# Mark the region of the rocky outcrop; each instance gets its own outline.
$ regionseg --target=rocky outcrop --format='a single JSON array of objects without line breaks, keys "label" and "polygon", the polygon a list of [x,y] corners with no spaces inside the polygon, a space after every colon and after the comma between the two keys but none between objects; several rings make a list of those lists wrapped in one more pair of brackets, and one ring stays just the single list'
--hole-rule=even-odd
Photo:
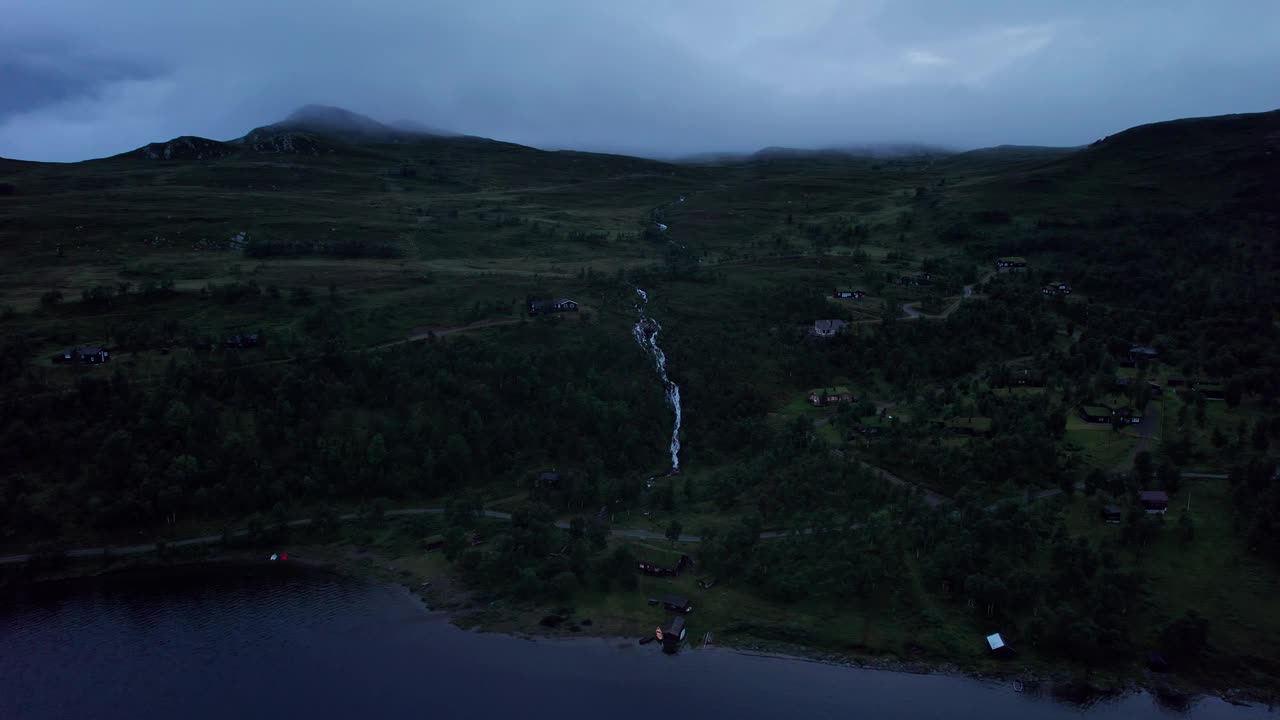
[{"label": "rocky outcrop", "polygon": [[239,151],[234,145],[195,136],[182,136],[169,141],[149,144],[127,154],[133,156],[151,160],[189,161],[217,160],[235,155]]}]

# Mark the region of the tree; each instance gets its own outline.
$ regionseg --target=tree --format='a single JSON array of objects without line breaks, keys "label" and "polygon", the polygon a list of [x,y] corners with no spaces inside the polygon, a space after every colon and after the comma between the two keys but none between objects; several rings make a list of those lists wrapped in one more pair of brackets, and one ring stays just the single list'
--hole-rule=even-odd
[{"label": "tree", "polygon": [[314,524],[315,532],[322,538],[331,538],[337,534],[339,526],[339,518],[336,512],[332,506],[326,504],[319,509]]},{"label": "tree", "polygon": [[[1219,427],[1215,426],[1211,436],[1211,441],[1215,448],[1220,450],[1226,447],[1228,440]],[[1183,409],[1185,410],[1185,405]]]},{"label": "tree", "polygon": [[636,576],[637,568],[637,560],[627,545],[618,545],[611,557],[611,574],[624,590],[634,590],[639,583]]},{"label": "tree", "polygon": [[1240,379],[1236,377],[1232,377],[1227,383],[1225,387],[1223,396],[1225,401],[1228,406],[1233,408],[1238,406],[1241,401],[1243,393],[1243,384]]},{"label": "tree", "polygon": [[387,450],[385,440],[382,434],[380,433],[374,435],[370,441],[366,452],[368,465],[376,472],[381,470],[387,459]]},{"label": "tree", "polygon": [[1208,647],[1209,622],[1194,610],[1188,610],[1186,614],[1168,625],[1161,634],[1161,642],[1165,655],[1171,660],[1192,661],[1199,658]]},{"label": "tree", "polygon": [[1076,483],[1073,476],[1068,473],[1064,473],[1059,479],[1059,487],[1065,497],[1070,498],[1074,495]]},{"label": "tree", "polygon": [[1140,484],[1148,486],[1153,476],[1153,459],[1150,452],[1144,450],[1136,454],[1134,458],[1133,467],[1134,473]]},{"label": "tree", "polygon": [[469,474],[472,455],[470,446],[460,434],[451,434],[446,442],[443,464],[448,469],[451,479],[458,481],[465,479]]},{"label": "tree", "polygon": [[1166,462],[1160,465],[1158,473],[1159,486],[1171,495],[1176,494],[1180,488],[1181,482],[1181,474],[1179,470],[1170,463]]},{"label": "tree", "polygon": [[673,519],[668,526],[665,532],[665,537],[673,543],[679,540],[682,530],[682,524],[677,520]]},{"label": "tree", "polygon": [[1265,452],[1269,446],[1269,441],[1265,419],[1259,419],[1255,424],[1253,428],[1251,440],[1254,449],[1260,452]]},{"label": "tree", "polygon": [[1180,539],[1184,545],[1189,544],[1194,540],[1195,531],[1194,522],[1189,512],[1184,509],[1180,514],[1178,523],[1179,527],[1179,535]]},{"label": "tree", "polygon": [[610,528],[608,523],[601,519],[594,519],[588,525],[586,529],[586,537],[592,548],[597,551],[602,550],[606,547],[608,538],[610,533]]},{"label": "tree", "polygon": [[558,573],[552,577],[548,584],[550,592],[555,598],[562,601],[570,599],[577,588],[578,582],[577,576],[571,571],[566,570]]},{"label": "tree", "polygon": [[1084,487],[1085,495],[1092,497],[1100,489],[1106,487],[1107,483],[1106,473],[1100,469],[1094,467],[1087,475],[1084,482]]}]

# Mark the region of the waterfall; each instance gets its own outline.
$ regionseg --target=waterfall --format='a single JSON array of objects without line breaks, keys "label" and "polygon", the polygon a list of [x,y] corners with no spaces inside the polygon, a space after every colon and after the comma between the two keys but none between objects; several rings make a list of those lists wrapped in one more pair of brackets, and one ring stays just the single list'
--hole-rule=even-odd
[{"label": "waterfall", "polygon": [[671,381],[668,374],[666,356],[657,343],[658,336],[662,326],[654,319],[647,317],[645,310],[649,297],[643,289],[635,288],[640,300],[636,307],[640,317],[633,327],[633,335],[642,348],[654,359],[655,367],[664,386],[666,398],[674,413],[674,424],[669,448],[670,458],[670,469],[668,474],[674,474],[679,472],[680,431],[682,422],[682,413],[679,386]]}]

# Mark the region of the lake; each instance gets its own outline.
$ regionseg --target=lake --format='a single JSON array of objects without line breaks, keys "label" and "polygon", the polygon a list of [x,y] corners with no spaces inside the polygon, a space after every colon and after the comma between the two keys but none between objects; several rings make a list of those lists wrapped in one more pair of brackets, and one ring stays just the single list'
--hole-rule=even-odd
[{"label": "lake", "polygon": [[[948,718],[1017,719],[1277,718],[1267,707],[1236,707],[1215,698],[1199,698],[1182,711],[1169,708],[1142,692],[1081,706],[1016,691],[1012,685],[958,677],[887,672],[736,653],[727,649],[694,650],[667,657],[653,644],[601,639],[531,640],[459,630],[405,591],[288,563],[255,565],[208,565],[31,586],[0,604],[0,717],[4,720],[146,718],[543,718],[723,717],[728,718]],[[695,614],[690,617],[694,635],[700,634]]]}]

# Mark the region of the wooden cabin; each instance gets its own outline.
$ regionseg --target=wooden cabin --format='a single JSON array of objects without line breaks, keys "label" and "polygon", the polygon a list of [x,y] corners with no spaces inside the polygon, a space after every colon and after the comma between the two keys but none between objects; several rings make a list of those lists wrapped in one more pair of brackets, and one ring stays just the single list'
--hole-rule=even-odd
[{"label": "wooden cabin", "polygon": [[835,387],[821,388],[811,390],[808,397],[809,403],[817,407],[822,407],[854,401],[854,397],[848,388],[843,386],[833,386]]},{"label": "wooden cabin", "polygon": [[667,625],[656,628],[655,637],[662,645],[663,651],[669,654],[676,652],[679,643],[683,641],[687,632],[684,616],[676,616]]},{"label": "wooden cabin", "polygon": [[1147,513],[1152,514],[1164,514],[1168,511],[1169,499],[1167,492],[1160,490],[1143,490],[1138,492],[1139,500]]},{"label": "wooden cabin", "polygon": [[686,614],[692,611],[693,607],[686,597],[677,595],[668,595],[661,598],[661,604],[669,611],[681,614]]}]

